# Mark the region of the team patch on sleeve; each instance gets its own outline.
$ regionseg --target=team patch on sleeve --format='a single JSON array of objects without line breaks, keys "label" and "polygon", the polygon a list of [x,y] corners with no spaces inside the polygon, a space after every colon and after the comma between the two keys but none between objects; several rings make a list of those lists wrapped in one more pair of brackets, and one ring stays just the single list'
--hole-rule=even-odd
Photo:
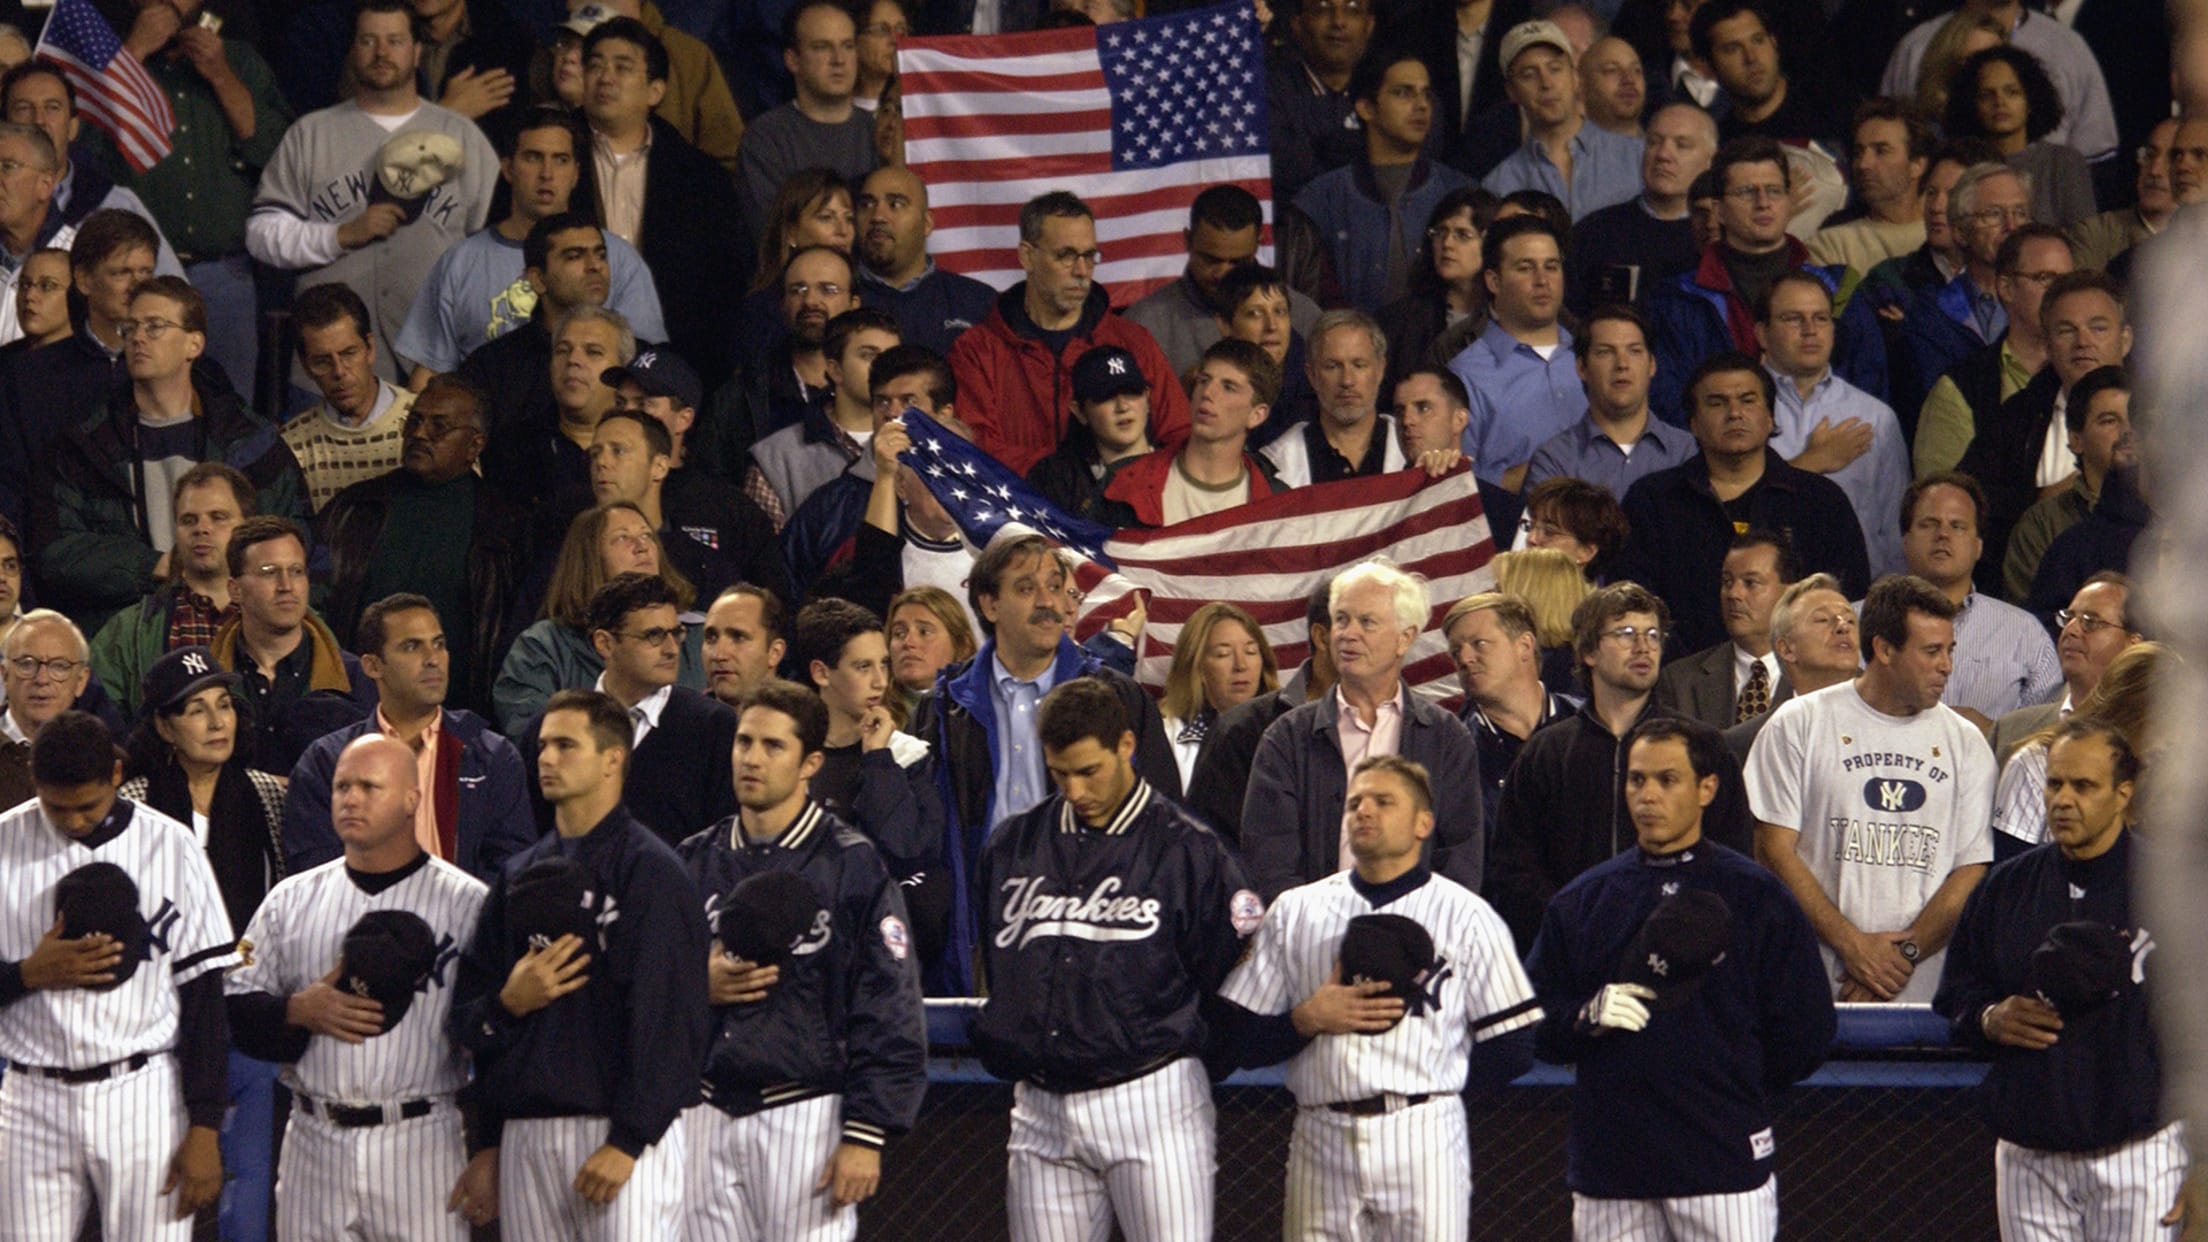
[{"label": "team patch on sleeve", "polygon": [[1229,910],[1231,924],[1239,937],[1247,937],[1253,934],[1262,923],[1265,912],[1265,905],[1261,897],[1251,889],[1239,889],[1230,897]]},{"label": "team patch on sleeve", "polygon": [[884,945],[896,960],[904,961],[908,954],[910,945],[908,932],[904,922],[892,914],[881,919],[879,927]]}]

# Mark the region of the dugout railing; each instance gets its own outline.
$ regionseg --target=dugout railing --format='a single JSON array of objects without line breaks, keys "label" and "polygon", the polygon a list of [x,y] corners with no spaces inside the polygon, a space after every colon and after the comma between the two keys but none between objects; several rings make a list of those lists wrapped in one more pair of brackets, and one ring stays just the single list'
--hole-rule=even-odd
[{"label": "dugout railing", "polygon": [[[1948,1045],[1945,1024],[1923,1006],[1841,1005],[1836,1053],[1818,1073],[1778,1101],[1776,1123],[1782,1238],[1882,1242],[1994,1239],[1992,1138],[1974,1111],[1971,1093],[1986,1067]],[[891,1146],[880,1193],[861,1209],[861,1239],[1002,1241],[1007,1235],[1003,1204],[1011,1087],[989,1076],[966,1049],[973,1001],[929,1001],[930,1089],[916,1131]],[[1564,1147],[1570,1071],[1538,1065],[1519,1081],[1468,1109],[1473,1151],[1472,1237],[1477,1240],[1567,1239],[1570,1213]],[[1217,1239],[1221,1242],[1274,1242],[1281,1237],[1282,1179],[1294,1107],[1278,1068],[1236,1075],[1218,1087]]]}]

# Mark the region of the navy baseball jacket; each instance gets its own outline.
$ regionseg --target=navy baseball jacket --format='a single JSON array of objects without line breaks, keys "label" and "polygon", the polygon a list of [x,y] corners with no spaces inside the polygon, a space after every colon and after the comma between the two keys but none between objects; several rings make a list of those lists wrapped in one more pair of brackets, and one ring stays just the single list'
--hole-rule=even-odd
[{"label": "navy baseball jacket", "polygon": [[[604,1115],[611,1121],[606,1142],[633,1156],[660,1139],[682,1110],[697,1101],[709,1026],[706,993],[706,931],[702,902],[680,858],[651,830],[618,805],[585,836],[571,839],[552,834],[511,858],[482,906],[474,938],[461,959],[450,1023],[452,1036],[476,1056],[478,1097],[486,1116],[480,1132],[493,1144],[504,1119]],[[538,859],[558,855],[575,858],[596,880],[597,944],[586,945],[588,985],[527,1016],[515,1018],[498,1000],[518,955],[505,913],[511,880]]]},{"label": "navy baseball jacket", "polygon": [[1211,1000],[1262,918],[1263,904],[1219,837],[1139,777],[1105,827],[1087,827],[1059,793],[1004,823],[981,855],[976,900],[982,911],[981,961],[990,992],[973,1028],[973,1042],[991,1074],[1062,1092],[1113,1084],[1206,1050]]},{"label": "navy baseball jacket", "polygon": [[704,1072],[706,1100],[734,1117],[830,1093],[843,1095],[842,1138],[876,1148],[914,1124],[926,1089],[926,1033],[918,970],[900,891],[874,844],[810,800],[789,827],[770,843],[749,842],[734,816],[684,841],[679,851],[703,898],[707,921],[717,934],[721,900],[743,879],[771,870],[793,871],[811,884],[828,917],[805,935],[764,1000],[713,1008],[713,1032]]},{"label": "navy baseball jacket", "polygon": [[[1978,1091],[1986,1120],[1999,1137],[2034,1149],[2069,1152],[2096,1150],[2152,1134],[2163,1126],[2159,1050],[2143,978],[2152,938],[2133,922],[2129,876],[2133,858],[2132,832],[2126,830],[2106,854],[2081,862],[2069,860],[2054,843],[2039,846],[1995,867],[1968,898],[1947,955],[1933,1009],[1950,1019],[1954,1041],[1989,1055],[1992,1067]],[[1987,1007],[2013,995],[2031,995],[2030,955],[2056,924],[2093,920],[2128,932],[2133,944],[2133,985],[2120,996],[2086,1013],[2065,1013],[2057,1044],[2043,1051],[1994,1044],[1984,1034],[1979,1018]]]},{"label": "navy baseball jacket", "polygon": [[[1756,1190],[1772,1175],[1774,1146],[1767,1094],[1806,1077],[1824,1061],[1836,1033],[1835,1011],[1814,932],[1793,897],[1776,877],[1737,851],[1705,841],[1675,854],[1655,858],[1637,849],[1605,861],[1572,880],[1551,900],[1526,965],[1546,1017],[1537,1031],[1536,1052],[1546,1062],[1577,1065],[1568,1139],[1568,1185],[1580,1195],[1641,1200]],[[1714,891],[1732,912],[1732,947],[1680,1008],[1654,1012],[1645,1030],[1585,1032],[1579,1014],[1601,986],[1618,979],[1620,960],[1656,903],[1682,886]]]}]

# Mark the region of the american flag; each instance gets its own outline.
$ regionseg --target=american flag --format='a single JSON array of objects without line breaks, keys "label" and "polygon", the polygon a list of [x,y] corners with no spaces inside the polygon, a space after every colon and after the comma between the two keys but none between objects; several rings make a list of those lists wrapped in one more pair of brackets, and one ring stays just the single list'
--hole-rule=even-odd
[{"label": "american flag", "polygon": [[1147,597],[1148,616],[1137,661],[1137,680],[1162,691],[1181,627],[1199,607],[1216,600],[1238,603],[1258,621],[1284,670],[1308,656],[1306,600],[1318,584],[1358,562],[1380,555],[1427,580],[1430,615],[1406,662],[1405,678],[1423,694],[1438,700],[1459,693],[1441,622],[1451,604],[1465,596],[1494,589],[1494,547],[1473,476],[1464,465],[1436,480],[1416,469],[1302,488],[1169,527],[1116,532],[1073,518],[1033,491],[1007,467],[909,407],[902,418],[915,446],[903,455],[977,548],[1004,533],[1032,530],[1056,541],[1076,557],[1075,581],[1084,594],[1075,631],[1085,637],[1133,609],[1138,592]]},{"label": "american flag", "polygon": [[74,89],[81,114],[110,134],[132,170],[143,173],[168,155],[176,122],[167,97],[136,58],[124,49],[120,39],[88,0],[59,0],[46,24],[34,53],[57,64]]},{"label": "american flag", "polygon": [[1179,277],[1186,263],[1182,234],[1193,198],[1211,185],[1240,184],[1270,208],[1270,165],[1260,32],[1248,0],[1217,7],[1108,25],[994,36],[959,36],[902,40],[898,50],[907,164],[928,186],[934,227],[930,247],[937,264],[1005,289],[1024,278],[1016,258],[1020,205],[1045,191],[1071,189],[1094,208],[1104,261],[1095,276],[1122,306]]}]

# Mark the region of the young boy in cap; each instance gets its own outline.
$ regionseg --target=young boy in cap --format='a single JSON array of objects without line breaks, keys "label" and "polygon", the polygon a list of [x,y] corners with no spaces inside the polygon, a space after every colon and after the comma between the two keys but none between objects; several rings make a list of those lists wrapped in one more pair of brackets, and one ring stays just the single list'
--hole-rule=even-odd
[{"label": "young boy in cap", "polygon": [[1090,521],[1109,522],[1104,510],[1104,492],[1118,468],[1152,451],[1149,433],[1151,394],[1149,384],[1132,353],[1117,346],[1101,345],[1082,354],[1073,364],[1071,424],[1059,448],[1036,464],[1025,476],[1040,494],[1072,516]]},{"label": "young boy in cap", "polygon": [[1719,765],[1729,761],[1721,736],[1708,726],[1681,718],[1651,718],[1628,734],[1625,796],[1639,846],[1578,876],[1551,899],[1526,965],[1546,1015],[1535,1046],[1542,1060],[1578,1065],[1567,1143],[1575,1240],[1691,1235],[1743,1242],[1776,1236],[1778,1214],[1768,1093],[1804,1078],[1825,1060],[1836,1023],[1817,943],[1806,917],[1781,882],[1744,855],[1703,839],[1703,811],[1717,795]]}]

